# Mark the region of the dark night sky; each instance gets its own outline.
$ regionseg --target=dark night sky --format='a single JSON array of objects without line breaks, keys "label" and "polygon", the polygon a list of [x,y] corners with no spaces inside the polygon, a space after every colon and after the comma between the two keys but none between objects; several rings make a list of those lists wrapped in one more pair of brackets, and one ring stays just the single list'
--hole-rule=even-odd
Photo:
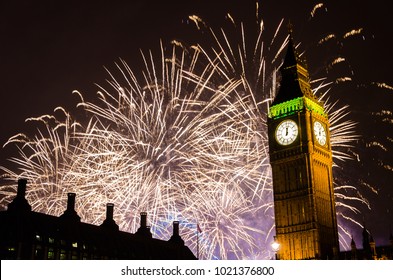
[{"label": "dark night sky", "polygon": [[[52,113],[55,107],[62,106],[72,110],[78,100],[71,92],[76,88],[88,96],[94,96],[96,89],[94,83],[103,84],[108,76],[103,67],[114,68],[114,62],[123,57],[134,70],[138,67],[139,50],[157,49],[160,39],[168,42],[173,39],[193,40],[186,23],[188,15],[195,14],[201,16],[209,25],[219,27],[223,21],[227,12],[246,22],[255,21],[255,0],[191,0],[145,1],[140,0],[118,1],[86,1],[16,0],[0,2],[0,94],[1,98],[0,123],[0,145],[4,144],[9,137],[30,130],[24,120],[29,117]],[[313,1],[284,1],[262,0],[259,5],[268,32],[273,32],[282,18],[290,18],[294,26],[295,37],[306,50],[311,75],[320,65],[319,56],[335,56],[338,48],[311,48],[320,37],[331,32],[341,35],[352,29],[362,27],[365,40],[360,37],[348,40],[339,50],[346,59],[355,74],[352,85],[339,87],[333,91],[343,103],[351,104],[356,120],[360,122],[359,132],[367,141],[382,138],[386,141],[385,133],[393,139],[392,124],[379,129],[378,121],[369,117],[371,113],[383,109],[393,111],[393,92],[369,86],[372,82],[384,82],[393,87],[392,70],[393,54],[391,9],[393,5],[390,1],[368,1],[362,4],[357,1],[323,1],[328,10],[317,10],[316,19],[309,20],[311,10],[314,6]],[[370,159],[372,151],[364,150],[363,160],[371,164],[350,166],[345,176],[361,173],[365,180],[371,179],[380,191],[379,195],[372,196],[374,211],[365,213],[365,221],[376,234],[378,240],[386,239],[393,224],[393,212],[392,181],[392,172],[378,171],[375,157]],[[0,151],[0,165],[9,155],[6,148]],[[392,158],[393,151],[388,149],[379,156],[388,159]]]}]

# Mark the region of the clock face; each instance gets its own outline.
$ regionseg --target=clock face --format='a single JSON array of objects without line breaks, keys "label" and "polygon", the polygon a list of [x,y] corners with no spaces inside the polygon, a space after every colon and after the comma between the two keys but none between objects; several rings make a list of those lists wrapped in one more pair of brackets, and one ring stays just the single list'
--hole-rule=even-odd
[{"label": "clock face", "polygon": [[285,120],[279,124],[276,130],[275,136],[278,143],[282,145],[288,145],[292,143],[296,140],[298,133],[298,127],[296,123],[294,121],[290,120]]},{"label": "clock face", "polygon": [[315,137],[318,143],[323,146],[326,144],[327,138],[326,131],[324,127],[320,122],[316,121],[314,122],[314,126],[313,128]]}]

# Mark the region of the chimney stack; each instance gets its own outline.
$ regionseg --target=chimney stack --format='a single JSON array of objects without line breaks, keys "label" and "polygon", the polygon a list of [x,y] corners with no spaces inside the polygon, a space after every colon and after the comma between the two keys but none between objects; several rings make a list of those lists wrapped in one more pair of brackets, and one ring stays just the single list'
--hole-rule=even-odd
[{"label": "chimney stack", "polygon": [[140,215],[140,227],[137,231],[136,234],[152,238],[152,233],[150,231],[150,227],[147,227],[147,212],[141,212]]},{"label": "chimney stack", "polygon": [[147,226],[147,213],[145,212],[141,212],[140,214],[141,218],[140,225],[141,228],[146,228]]},{"label": "chimney stack", "polygon": [[20,197],[25,198],[26,190],[27,180],[25,179],[20,179],[18,180],[17,197]]},{"label": "chimney stack", "polygon": [[112,203],[107,203],[106,208],[106,220],[113,220],[114,206],[114,204]]},{"label": "chimney stack", "polygon": [[173,224],[173,236],[179,236],[179,221],[174,221]]},{"label": "chimney stack", "polygon": [[68,193],[67,196],[68,196],[67,203],[67,210],[65,211],[70,211],[75,212],[75,200],[76,194],[74,193]]},{"label": "chimney stack", "polygon": [[75,202],[76,194],[74,193],[68,193],[67,196],[67,208],[63,214],[59,217],[66,219],[70,221],[80,222],[80,218],[76,212],[75,209]]},{"label": "chimney stack", "polygon": [[18,182],[17,190],[17,194],[16,196],[11,203],[9,203],[7,210],[12,211],[27,212],[31,211],[31,207],[25,197],[26,191],[27,180],[25,179],[19,179]]},{"label": "chimney stack", "polygon": [[119,230],[119,227],[113,219],[114,208],[114,204],[112,203],[107,203],[106,208],[106,218],[102,224],[100,225],[102,226],[109,229],[114,230]]},{"label": "chimney stack", "polygon": [[179,221],[174,221],[173,224],[173,234],[170,239],[169,241],[180,245],[184,245],[184,241],[179,234]]}]

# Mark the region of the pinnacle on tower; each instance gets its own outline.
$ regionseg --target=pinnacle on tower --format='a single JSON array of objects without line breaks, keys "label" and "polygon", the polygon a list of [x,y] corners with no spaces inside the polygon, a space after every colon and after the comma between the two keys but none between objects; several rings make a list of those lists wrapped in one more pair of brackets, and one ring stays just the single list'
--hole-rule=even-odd
[{"label": "pinnacle on tower", "polygon": [[287,101],[300,97],[304,96],[316,101],[316,99],[311,89],[309,74],[307,69],[307,65],[297,52],[295,46],[292,36],[292,31],[289,31],[289,37],[287,45],[287,49],[285,57],[282,66],[280,67],[281,77],[281,85],[279,90],[272,104],[275,105]]}]

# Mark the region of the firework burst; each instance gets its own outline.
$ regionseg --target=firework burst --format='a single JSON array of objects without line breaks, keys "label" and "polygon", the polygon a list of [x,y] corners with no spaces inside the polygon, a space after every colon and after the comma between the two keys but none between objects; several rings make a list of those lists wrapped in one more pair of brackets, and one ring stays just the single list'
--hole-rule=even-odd
[{"label": "firework burst", "polygon": [[[232,26],[232,34],[222,29],[218,32],[210,28],[206,33],[210,35],[212,44],[205,48],[200,45],[196,46],[204,55],[209,64],[217,70],[223,80],[237,80],[241,82],[241,88],[246,94],[255,98],[258,109],[262,114],[259,128],[263,139],[267,139],[266,117],[269,103],[275,95],[278,83],[278,71],[282,62],[282,53],[288,41],[288,32],[283,26],[283,19],[277,26],[272,38],[268,39],[264,36],[265,24],[257,19],[256,26],[250,28],[236,22],[232,16],[228,15],[228,19]],[[344,162],[355,158],[353,150],[354,144],[360,137],[355,132],[357,123],[350,119],[350,112],[349,105],[339,105],[337,101],[331,101],[333,98],[330,93],[332,89],[343,77],[333,78],[333,82],[328,82],[326,77],[322,76],[310,82],[314,85],[314,92],[321,102],[325,104],[325,109],[329,115],[331,140],[334,163],[334,171],[336,179],[335,191],[337,212],[339,219],[339,227],[340,243],[342,247],[348,249],[353,232],[353,225],[362,227],[360,221],[361,207],[365,206],[370,209],[370,204],[361,191],[362,186],[343,185],[339,177]],[[257,218],[259,222],[258,226],[265,232],[272,232],[274,224],[269,222],[265,216]],[[326,69],[322,73],[327,73],[336,64],[345,61],[341,56],[326,64]],[[345,33],[343,40],[349,37],[357,35],[362,32],[362,28]],[[266,248],[272,240],[272,236],[263,236],[265,241],[262,246]],[[200,26],[203,21],[195,15],[189,19],[197,20]],[[319,4],[311,11],[314,18],[315,11],[323,6]],[[318,46],[323,45],[326,40],[320,38]],[[266,197],[265,203],[272,203],[271,197]],[[250,35],[247,30],[255,30]],[[339,37],[334,35],[329,37],[335,38]]]},{"label": "firework burst", "polygon": [[194,239],[196,221],[203,229],[201,248],[202,258],[244,258],[256,248],[253,233],[262,231],[246,222],[249,217],[270,207],[262,197],[268,176],[267,148],[258,128],[260,117],[253,99],[238,93],[240,82],[230,81],[218,86],[210,80],[215,76],[212,69],[204,69],[200,75],[192,68],[193,60],[185,64],[185,53],[176,54],[175,48],[168,56],[162,47],[162,56],[157,62],[151,54],[144,56],[145,70],[139,79],[124,61],[119,66],[121,81],[112,76],[107,89],[101,86],[96,103],[83,101],[78,105],[92,116],[85,128],[71,121],[69,115],[64,111],[66,121],[60,122],[51,115],[39,118],[46,128],[46,133],[39,132],[32,140],[20,136],[9,139],[13,143],[22,143],[20,157],[12,160],[20,166],[20,174],[3,169],[13,181],[18,177],[26,177],[30,184],[29,198],[36,198],[32,208],[58,216],[63,208],[66,191],[78,193],[78,209],[83,220],[96,224],[102,221],[104,202],[113,202],[120,209],[115,217],[123,230],[135,232],[139,224],[137,212],[148,211],[153,233],[160,238],[169,238],[171,220],[180,219],[184,227],[183,235],[191,248],[195,247]]},{"label": "firework burst", "polygon": [[[258,20],[256,31],[250,35],[246,26],[227,15],[232,27],[231,31],[207,29],[211,45],[186,46],[177,42],[169,49],[162,45],[158,57],[151,52],[142,53],[143,71],[134,71],[123,61],[116,65],[116,70],[110,71],[107,85],[99,87],[97,99],[88,101],[76,90],[82,101],[78,105],[89,117],[89,121],[77,123],[63,108],[55,110],[60,116],[44,116],[30,121],[38,121],[43,128],[32,138],[22,135],[13,136],[7,144],[16,144],[20,150],[19,157],[11,159],[19,168],[18,172],[2,167],[6,177],[13,182],[20,177],[26,177],[29,183],[28,198],[34,210],[60,216],[64,208],[67,192],[77,192],[77,211],[85,222],[99,224],[104,220],[105,204],[112,201],[115,205],[115,219],[122,230],[135,232],[139,225],[139,213],[146,210],[154,237],[169,240],[172,220],[181,220],[182,235],[189,247],[196,252],[196,223],[203,229],[200,238],[200,254],[203,259],[222,258],[268,258],[274,225],[271,177],[268,156],[266,119],[268,104],[275,95],[277,84],[277,71],[281,63],[281,55],[287,42],[286,31],[281,20],[271,39],[264,38],[264,23]],[[339,108],[335,102],[328,102],[327,109],[330,113],[332,145],[336,165],[350,157],[348,149],[355,138],[353,131],[355,124],[348,119],[348,107]],[[358,224],[353,215],[344,214],[347,210],[354,214],[361,212],[352,202],[363,204],[368,203],[353,186],[336,186],[338,212],[345,219]],[[331,84],[323,80],[315,80],[315,90],[319,97],[326,101]],[[198,16],[191,16],[199,31],[208,27]],[[10,200],[9,185],[1,188],[4,204]],[[342,239],[351,235],[345,226],[340,226]],[[338,59],[330,67],[342,62]],[[312,12],[313,17],[319,7]]]}]

